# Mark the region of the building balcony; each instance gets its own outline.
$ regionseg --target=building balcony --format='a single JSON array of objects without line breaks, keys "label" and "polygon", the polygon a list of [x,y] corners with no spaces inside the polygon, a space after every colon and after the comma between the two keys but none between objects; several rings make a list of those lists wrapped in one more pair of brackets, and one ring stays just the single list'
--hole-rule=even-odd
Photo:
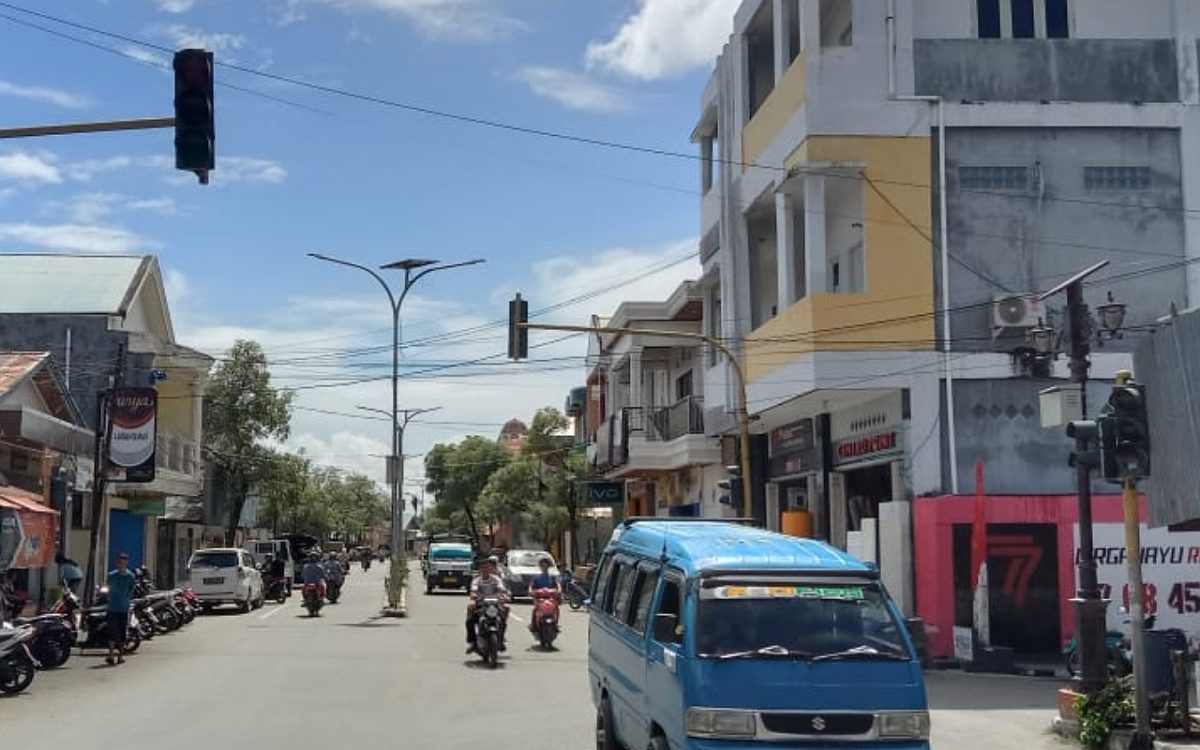
[{"label": "building balcony", "polygon": [[180,436],[160,431],[156,438],[156,453],[155,457],[156,477],[154,481],[141,486],[139,490],[148,493],[188,498],[200,496],[203,486],[203,465],[198,444]]},{"label": "building balcony", "polygon": [[608,476],[612,478],[643,476],[673,471],[691,466],[712,464],[721,461],[720,441],[704,435],[703,399],[689,396],[668,407],[627,407],[622,410],[619,428],[620,437],[614,440],[613,458]]}]

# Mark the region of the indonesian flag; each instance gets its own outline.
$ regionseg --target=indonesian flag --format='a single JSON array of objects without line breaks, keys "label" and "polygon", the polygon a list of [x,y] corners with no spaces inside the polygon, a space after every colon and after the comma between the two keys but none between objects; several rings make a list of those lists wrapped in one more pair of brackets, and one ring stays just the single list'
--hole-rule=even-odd
[{"label": "indonesian flag", "polygon": [[987,561],[987,536],[983,465],[982,461],[977,459],[975,466],[975,493],[974,516],[971,538],[971,580],[972,592],[977,589]]}]

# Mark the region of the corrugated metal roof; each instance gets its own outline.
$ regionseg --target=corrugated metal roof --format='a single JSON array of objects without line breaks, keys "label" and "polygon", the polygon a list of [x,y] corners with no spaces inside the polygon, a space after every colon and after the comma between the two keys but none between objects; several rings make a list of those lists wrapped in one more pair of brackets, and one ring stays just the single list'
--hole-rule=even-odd
[{"label": "corrugated metal roof", "polygon": [[26,511],[41,513],[49,513],[58,514],[56,511],[44,504],[42,496],[13,486],[0,486],[0,506]]},{"label": "corrugated metal roof", "polygon": [[652,557],[660,556],[665,544],[667,555],[684,564],[688,575],[704,570],[729,569],[869,571],[865,564],[842,551],[821,542],[794,537],[732,523],[697,521],[638,521],[620,533],[619,545]]},{"label": "corrugated metal roof", "polygon": [[50,357],[48,352],[0,352],[0,395],[6,394],[22,382],[45,361]]},{"label": "corrugated metal roof", "polygon": [[138,278],[147,256],[60,255],[50,254],[0,254],[0,281],[3,291],[0,295],[0,314],[81,314],[119,314],[126,303],[131,288]]}]

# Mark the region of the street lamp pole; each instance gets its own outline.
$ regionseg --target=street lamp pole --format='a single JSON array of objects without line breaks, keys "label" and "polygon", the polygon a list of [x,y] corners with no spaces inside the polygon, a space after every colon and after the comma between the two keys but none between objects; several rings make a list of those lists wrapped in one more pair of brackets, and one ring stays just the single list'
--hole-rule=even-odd
[{"label": "street lamp pole", "polygon": [[371,275],[385,291],[392,314],[392,371],[391,375],[392,407],[391,411],[392,433],[391,454],[388,459],[391,470],[391,483],[390,490],[392,526],[390,540],[393,555],[400,554],[402,545],[402,521],[401,474],[403,467],[403,460],[400,455],[400,418],[398,398],[400,338],[400,315],[403,303],[412,287],[423,277],[434,272],[483,263],[483,258],[448,264],[438,264],[438,261],[412,258],[385,264],[380,269],[404,271],[404,284],[398,296],[378,272],[365,265],[317,253],[308,253],[309,257],[331,263],[358,269]]},{"label": "street lamp pole", "polygon": [[[404,482],[404,433],[409,423],[417,416],[439,410],[439,407],[405,409],[392,412],[394,429],[393,447],[396,458],[393,470],[393,480],[394,499],[392,520],[394,529],[398,526],[402,526],[402,520],[404,504],[403,486]],[[363,406],[357,406],[361,410],[387,414],[385,410]],[[395,544],[398,538],[394,530],[391,539],[393,546],[393,552],[397,551]],[[399,540],[403,543],[403,530],[400,531]]]}]

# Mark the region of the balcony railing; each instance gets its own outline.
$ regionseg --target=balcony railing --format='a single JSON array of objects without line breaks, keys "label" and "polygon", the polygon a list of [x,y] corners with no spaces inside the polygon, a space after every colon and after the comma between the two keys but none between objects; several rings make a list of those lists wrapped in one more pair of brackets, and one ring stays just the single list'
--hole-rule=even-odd
[{"label": "balcony railing", "polygon": [[639,436],[654,442],[667,442],[689,435],[704,435],[703,398],[694,396],[685,398],[668,407],[627,407],[622,410],[622,434],[625,438],[623,454],[627,460],[628,451],[627,446],[629,436]]},{"label": "balcony railing", "polygon": [[155,463],[157,467],[197,477],[201,472],[201,465],[199,452],[195,443],[179,436],[168,433],[159,433],[156,438],[156,458]]}]

